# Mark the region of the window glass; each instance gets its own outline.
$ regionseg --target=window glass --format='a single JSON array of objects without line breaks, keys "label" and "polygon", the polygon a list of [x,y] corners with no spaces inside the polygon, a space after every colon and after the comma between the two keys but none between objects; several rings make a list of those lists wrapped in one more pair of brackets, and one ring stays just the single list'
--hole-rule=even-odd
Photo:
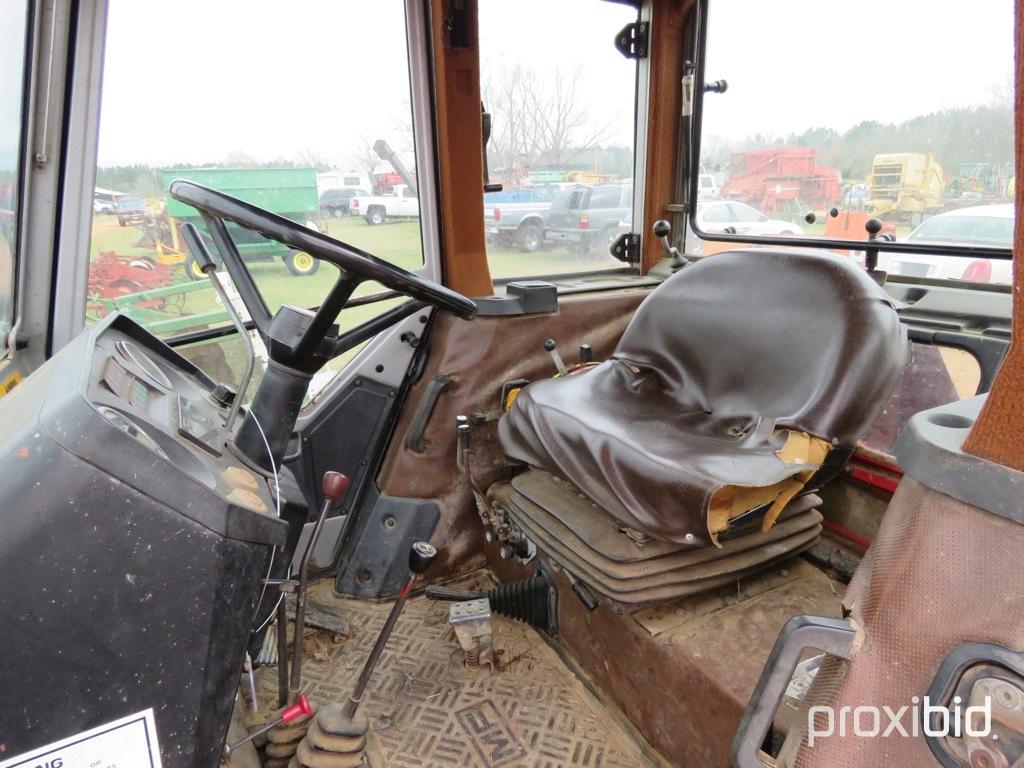
[{"label": "window glass", "polygon": [[[727,80],[725,93],[705,92],[699,170],[718,185],[717,196],[752,206],[767,217],[754,235],[799,238],[807,235],[866,240],[865,221],[875,216],[897,240],[1009,246],[1013,226],[1014,160],[1013,83],[1013,1],[978,0],[967,14],[950,13],[930,0],[866,0],[853,6],[797,0],[780,4],[748,0],[710,0],[705,80]],[[952,256],[899,254],[889,272],[961,279],[970,260]],[[1010,282],[1010,263],[994,260],[982,270],[992,282]],[[715,195],[713,189],[702,192],[703,200]],[[841,216],[825,215],[835,205]]]},{"label": "window glass", "polygon": [[480,0],[479,8],[482,96],[491,118],[491,134],[487,152],[490,181],[503,184],[502,192],[484,194],[483,211],[490,271],[494,278],[580,272],[625,266],[609,254],[609,244],[621,233],[631,229],[636,77],[636,63],[623,57],[612,44],[618,31],[638,17],[635,9],[627,5],[589,0],[525,0],[511,5],[503,0]]},{"label": "window glass", "polygon": [[733,203],[729,205],[733,220],[737,222],[747,223],[763,221],[765,217],[754,209],[745,205]]},{"label": "window glass", "polygon": [[0,356],[5,355],[8,335],[13,325],[15,312],[14,301],[16,273],[17,226],[21,177],[23,106],[25,80],[26,50],[28,35],[28,3],[16,0],[0,0]]},{"label": "window glass", "polygon": [[726,223],[733,221],[730,210],[730,206],[723,204],[712,204],[706,206],[702,219],[706,222],[711,223]]},{"label": "window glass", "polygon": [[[229,320],[207,280],[196,272],[179,233],[181,223],[198,221],[195,211],[167,196],[169,181],[181,177],[218,189],[349,243],[409,270],[423,265],[418,196],[395,197],[392,191],[416,180],[404,7],[402,0],[373,3],[340,3],[329,0],[299,0],[284,11],[275,3],[185,1],[165,5],[111,0],[107,33],[96,189],[90,258],[87,319],[93,321],[118,307],[163,337],[219,325]],[[339,274],[334,267],[230,225],[241,252],[272,312],[284,303],[308,308],[319,304]],[[189,55],[153,55],[153,29],[160,37],[187,45]],[[343,64],[337,57],[341,38],[347,55]],[[357,296],[380,289],[364,284]],[[364,311],[380,312],[384,305],[373,305]]]}]

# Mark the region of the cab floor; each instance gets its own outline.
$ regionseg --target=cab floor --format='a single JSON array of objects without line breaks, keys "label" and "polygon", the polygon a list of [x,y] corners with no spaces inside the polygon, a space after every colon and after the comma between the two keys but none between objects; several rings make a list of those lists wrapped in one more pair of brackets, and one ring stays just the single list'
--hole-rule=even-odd
[{"label": "cab floor", "polygon": [[[494,647],[500,650],[500,671],[486,666],[468,671],[447,619],[448,604],[417,597],[407,603],[360,706],[382,754],[370,757],[375,766],[451,766],[496,768],[500,766],[622,768],[665,765],[616,713],[599,700],[536,630],[500,615],[493,618]],[[334,597],[331,582],[323,579],[312,587],[309,602],[345,616],[350,624],[349,636],[337,642],[323,631],[307,637],[302,689],[322,704],[345,699],[392,605]],[[265,718],[276,703],[276,667],[262,667],[255,672],[260,715],[250,715],[251,722]],[[490,587],[493,583],[482,572],[457,583],[468,588]]]}]

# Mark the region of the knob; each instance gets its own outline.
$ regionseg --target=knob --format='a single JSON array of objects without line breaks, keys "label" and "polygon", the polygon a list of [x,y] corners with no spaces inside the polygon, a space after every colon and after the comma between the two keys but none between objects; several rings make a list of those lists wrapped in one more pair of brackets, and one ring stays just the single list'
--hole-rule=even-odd
[{"label": "knob", "polygon": [[874,239],[882,229],[882,225],[881,221],[875,218],[870,218],[865,224],[865,229],[871,239]]},{"label": "knob", "polygon": [[671,233],[671,225],[669,221],[662,219],[655,221],[652,228],[653,234],[658,238],[667,238]]},{"label": "knob", "polygon": [[488,543],[495,541],[495,535],[493,531],[487,530],[485,533],[485,541],[490,542]]},{"label": "knob", "polygon": [[588,344],[581,344],[580,349],[580,362],[584,364],[593,362],[593,352],[592,347]]},{"label": "knob", "polygon": [[813,211],[809,211],[804,217],[805,222],[808,224],[814,224],[816,220],[816,215]]},{"label": "knob", "polygon": [[236,396],[233,390],[224,384],[218,383],[210,393],[211,399],[218,405],[224,408],[229,407],[233,402]]},{"label": "knob", "polygon": [[341,497],[347,490],[350,484],[350,479],[344,474],[332,471],[324,473],[321,490],[325,500],[334,501]]},{"label": "knob", "polygon": [[544,341],[543,346],[546,351],[551,352],[556,349],[556,343],[553,338],[549,338]]},{"label": "knob", "polygon": [[511,546],[506,545],[499,548],[499,556],[503,559],[509,559],[514,556],[515,553]]},{"label": "knob", "polygon": [[417,541],[411,546],[409,557],[409,569],[412,574],[421,574],[428,570],[438,558],[438,552],[436,548],[427,542],[423,541]]},{"label": "knob", "polygon": [[833,218],[837,218],[840,212],[837,207],[831,207],[828,213],[829,217]]}]

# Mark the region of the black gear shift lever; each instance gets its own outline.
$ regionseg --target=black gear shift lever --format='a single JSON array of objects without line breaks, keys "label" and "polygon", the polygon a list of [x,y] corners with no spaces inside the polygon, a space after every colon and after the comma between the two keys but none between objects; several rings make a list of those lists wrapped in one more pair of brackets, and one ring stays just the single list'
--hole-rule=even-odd
[{"label": "black gear shift lever", "polygon": [[438,551],[430,543],[419,541],[412,545],[409,555],[409,564],[410,576],[400,592],[384,625],[366,661],[342,713],[344,718],[351,720],[354,716],[373,671],[380,658],[407,599],[413,590],[417,577],[428,570],[438,558]]},{"label": "black gear shift lever", "polygon": [[674,272],[686,265],[688,261],[680,252],[678,249],[670,244],[669,237],[671,233],[671,225],[669,221],[661,219],[655,222],[652,228],[652,232],[661,243],[663,249],[670,260],[669,271]]}]

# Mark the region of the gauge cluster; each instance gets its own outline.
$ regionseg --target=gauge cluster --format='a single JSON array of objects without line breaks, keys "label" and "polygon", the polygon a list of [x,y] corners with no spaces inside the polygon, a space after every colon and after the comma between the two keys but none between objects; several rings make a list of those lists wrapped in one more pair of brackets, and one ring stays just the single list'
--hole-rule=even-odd
[{"label": "gauge cluster", "polygon": [[274,514],[266,482],[241,462],[227,447],[230,436],[224,426],[230,406],[211,398],[214,382],[181,358],[175,353],[154,339],[131,338],[128,334],[112,327],[96,337],[87,398],[99,416],[142,448],[231,503],[262,513]]}]

